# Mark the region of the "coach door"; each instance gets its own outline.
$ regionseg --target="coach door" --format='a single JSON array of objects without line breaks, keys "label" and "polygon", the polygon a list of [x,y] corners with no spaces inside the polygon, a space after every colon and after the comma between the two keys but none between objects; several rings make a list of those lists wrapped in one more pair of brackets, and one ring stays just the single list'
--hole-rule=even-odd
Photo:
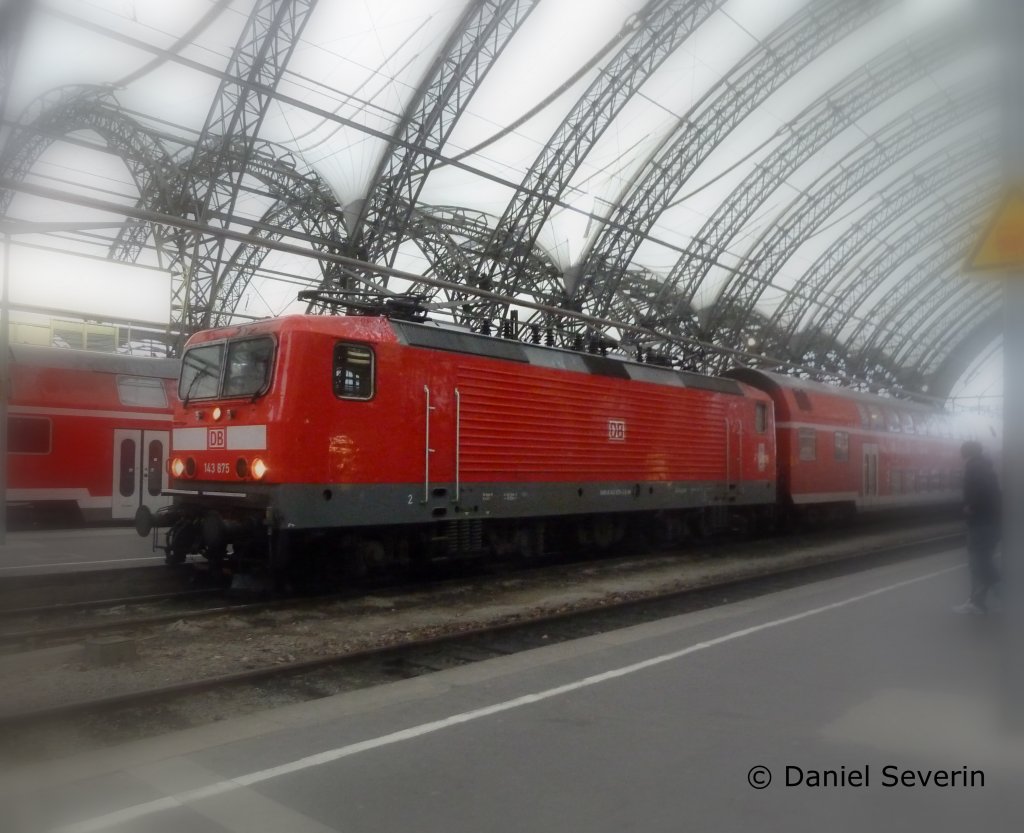
[{"label": "coach door", "polygon": [[727,500],[735,501],[737,496],[737,489],[742,479],[743,443],[742,423],[740,419],[725,419],[726,449],[725,453],[726,459]]},{"label": "coach door", "polygon": [[153,511],[170,503],[170,498],[160,496],[166,485],[166,456],[169,440],[169,432],[131,429],[116,429],[114,433],[112,496],[112,518],[117,519],[132,519],[140,505],[144,505]]},{"label": "coach door", "polygon": [[875,503],[878,496],[878,446],[874,444],[864,444],[863,449],[863,482],[862,495],[865,503],[869,505]]}]

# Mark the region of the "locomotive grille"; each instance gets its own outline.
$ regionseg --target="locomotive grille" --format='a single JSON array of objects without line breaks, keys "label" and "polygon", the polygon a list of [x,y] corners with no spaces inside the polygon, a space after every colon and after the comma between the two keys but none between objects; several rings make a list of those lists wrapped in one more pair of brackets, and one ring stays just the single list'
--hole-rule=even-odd
[{"label": "locomotive grille", "polygon": [[448,545],[448,551],[450,555],[462,555],[480,552],[483,548],[483,521],[479,519],[449,521],[446,529]]}]

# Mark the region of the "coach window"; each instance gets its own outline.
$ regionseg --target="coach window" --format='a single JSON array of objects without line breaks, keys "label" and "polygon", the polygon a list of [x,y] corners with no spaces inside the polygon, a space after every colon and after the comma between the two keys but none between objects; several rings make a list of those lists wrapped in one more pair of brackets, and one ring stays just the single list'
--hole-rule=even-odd
[{"label": "coach window", "polygon": [[875,405],[868,405],[871,431],[880,431],[885,430],[885,425],[881,409]]},{"label": "coach window", "polygon": [[793,394],[798,406],[801,410],[810,411],[812,410],[812,405],[807,393],[798,389],[793,391]]},{"label": "coach window", "polygon": [[51,450],[51,421],[47,418],[12,416],[8,420],[8,452],[16,454],[49,454]]},{"label": "coach window", "polygon": [[366,400],[372,398],[374,391],[374,353],[368,346],[346,343],[337,343],[334,349],[333,385],[335,396],[340,398]]},{"label": "coach window", "polygon": [[886,427],[889,432],[901,432],[900,418],[897,412],[886,409]]},{"label": "coach window", "polygon": [[835,460],[844,462],[849,460],[849,434],[846,432],[835,432],[834,437]]},{"label": "coach window", "polygon": [[133,439],[127,438],[122,440],[119,452],[119,476],[118,480],[120,496],[131,497],[135,491],[135,482],[136,444]]},{"label": "coach window", "polygon": [[121,405],[160,408],[166,408],[168,404],[165,387],[161,379],[149,377],[125,376],[117,376],[118,397]]},{"label": "coach window", "polygon": [[900,414],[903,432],[911,434],[915,433],[915,427],[914,420],[911,414],[904,412]]},{"label": "coach window", "polygon": [[799,457],[800,461],[816,461],[816,431],[813,429],[799,429]]},{"label": "coach window", "polygon": [[153,440],[148,444],[147,465],[147,489],[151,496],[159,496],[163,487],[163,443],[159,440]]},{"label": "coach window", "polygon": [[767,406],[763,403],[757,403],[755,406],[755,429],[758,434],[762,434],[766,432],[767,410]]}]

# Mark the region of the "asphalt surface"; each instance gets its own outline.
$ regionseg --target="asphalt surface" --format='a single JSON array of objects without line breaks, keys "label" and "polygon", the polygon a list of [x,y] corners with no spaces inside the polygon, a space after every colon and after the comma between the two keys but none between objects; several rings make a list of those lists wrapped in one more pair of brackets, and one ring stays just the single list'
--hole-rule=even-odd
[{"label": "asphalt surface", "polygon": [[86,570],[107,570],[120,567],[136,567],[163,563],[163,555],[152,551],[150,538],[140,538],[133,528],[117,527],[7,532],[5,544],[0,545],[0,579],[11,576],[74,572]]},{"label": "asphalt surface", "polygon": [[[952,615],[948,608],[965,594],[959,554],[952,553],[826,581],[710,609],[114,748],[36,770],[9,770],[0,777],[0,795],[17,830],[218,831],[445,831],[628,831],[737,830],[835,831],[875,829],[947,830],[1019,828],[1024,808],[1019,792],[1024,759],[1018,744],[1004,737],[997,715],[995,622]],[[957,786],[910,786],[898,780],[938,770]],[[808,787],[811,771],[832,770],[839,787]]]}]

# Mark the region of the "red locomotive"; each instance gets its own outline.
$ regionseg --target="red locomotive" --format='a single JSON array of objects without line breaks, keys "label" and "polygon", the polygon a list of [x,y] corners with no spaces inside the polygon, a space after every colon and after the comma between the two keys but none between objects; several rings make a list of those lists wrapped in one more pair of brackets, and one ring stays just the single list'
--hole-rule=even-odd
[{"label": "red locomotive", "polygon": [[154,511],[167,505],[166,458],[178,361],[170,359],[141,358],[112,354],[12,344],[7,447],[7,502],[13,516],[30,512],[33,519],[86,520],[132,519],[140,505]]},{"label": "red locomotive", "polygon": [[[810,504],[831,509],[892,503],[948,501],[957,476],[957,442],[940,427],[942,418],[928,409],[754,372],[722,378],[470,333],[447,325],[373,316],[292,316],[195,334],[184,352],[172,438],[173,505],[154,516],[143,507],[137,518],[140,534],[168,525],[165,549],[170,564],[198,552],[213,561],[262,562],[279,569],[296,558],[347,556],[358,567],[421,556],[534,553],[563,541],[604,549],[638,529],[669,541],[689,530],[701,534],[715,527],[769,525],[779,509]],[[870,422],[876,412],[901,430]]]},{"label": "red locomotive", "polygon": [[[739,517],[751,522],[766,518],[776,501],[774,430],[770,397],[739,382],[473,334],[464,330],[378,317],[289,317],[196,334],[185,349],[172,442],[176,502],[156,523],[170,525],[166,550],[172,563],[195,551],[213,557],[264,558],[269,548],[283,561],[286,548],[303,553],[343,549],[370,563],[427,551],[447,554],[536,552],[563,535],[602,549],[623,538],[632,519],[661,522],[667,535]],[[142,512],[139,531],[147,532],[153,522]]]}]

